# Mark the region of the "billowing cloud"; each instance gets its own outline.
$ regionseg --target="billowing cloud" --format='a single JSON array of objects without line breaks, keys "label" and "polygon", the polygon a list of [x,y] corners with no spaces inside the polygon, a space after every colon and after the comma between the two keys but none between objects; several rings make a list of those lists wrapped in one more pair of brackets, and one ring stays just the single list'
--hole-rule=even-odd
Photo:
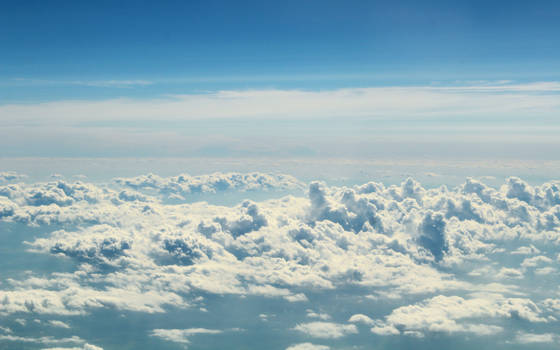
[{"label": "billowing cloud", "polygon": [[356,326],[352,324],[341,324],[330,322],[322,322],[318,321],[316,322],[302,323],[295,326],[293,329],[307,335],[311,337],[317,338],[334,339],[343,337],[352,334],[358,333]]},{"label": "billowing cloud", "polygon": [[268,190],[272,189],[281,190],[290,190],[302,188],[303,184],[293,177],[288,175],[274,175],[259,173],[250,173],[246,174],[236,173],[213,173],[215,174],[194,176],[187,174],[165,178],[152,174],[130,178],[119,178],[115,179],[115,183],[138,190],[143,189],[153,189],[164,195],[177,198],[178,196],[183,197],[195,193],[212,193],[230,190],[245,191]]},{"label": "billowing cloud", "polygon": [[477,335],[492,335],[503,331],[502,327],[497,325],[473,323],[468,319],[483,319],[500,317],[522,319],[532,322],[547,322],[546,318],[542,317],[542,312],[538,306],[528,299],[518,298],[504,298],[498,295],[491,294],[468,299],[455,296],[450,297],[444,296],[438,296],[414,305],[400,307],[395,310],[376,326],[372,328],[372,332],[382,335],[387,334],[398,334],[402,331],[431,332],[444,332],[449,333],[460,332],[473,333]]},{"label": "billowing cloud", "polygon": [[353,323],[360,323],[368,325],[371,325],[375,323],[374,320],[367,316],[363,314],[353,314],[348,320],[348,322]]},{"label": "billowing cloud", "polygon": [[515,342],[520,344],[524,344],[547,343],[553,343],[559,337],[555,334],[551,333],[547,333],[539,334],[523,332],[519,332],[515,337]]},{"label": "billowing cloud", "polygon": [[[299,317],[283,328],[287,333],[332,340],[355,334],[367,325],[369,336],[395,336],[422,337],[432,333],[456,336],[478,335],[488,337],[508,334],[512,339],[520,332],[519,323],[543,327],[542,335],[558,323],[558,246],[560,242],[560,185],[556,181],[533,187],[519,178],[509,178],[499,189],[470,178],[457,188],[426,188],[412,178],[394,186],[374,182],[348,187],[336,187],[314,181],[308,185],[306,194],[258,201],[242,200],[230,206],[170,199],[172,194],[184,196],[195,193],[301,188],[302,182],[287,175],[217,173],[205,176],[182,175],[168,178],[150,175],[118,180],[108,184],[60,180],[43,183],[12,183],[0,185],[0,225],[39,231],[38,235],[14,236],[31,253],[69,263],[67,271],[31,272],[5,278],[0,285],[0,315],[10,317],[42,315],[58,320],[42,323],[60,332],[78,328],[72,320],[102,310],[163,314],[172,309],[213,311],[210,300],[217,296],[244,299],[268,298],[302,310]],[[196,334],[216,334],[224,331],[208,328],[173,328],[152,329],[151,336],[187,345]],[[340,292],[336,305],[354,300],[364,305],[343,314],[321,301]],[[3,332],[4,341],[23,336],[15,333]],[[258,310],[253,318],[276,313],[272,310]],[[260,317],[271,325],[278,318]],[[323,346],[306,343],[293,346]],[[69,345],[85,346],[83,342]]]},{"label": "billowing cloud", "polygon": [[27,177],[26,175],[11,171],[7,171],[9,172],[0,172],[0,183],[5,182],[11,182],[20,181],[26,178]]},{"label": "billowing cloud", "polygon": [[200,328],[192,328],[190,329],[154,329],[151,334],[152,336],[161,338],[168,341],[185,344],[189,344],[190,342],[189,338],[194,335],[201,334],[218,334],[223,332],[219,330]]}]

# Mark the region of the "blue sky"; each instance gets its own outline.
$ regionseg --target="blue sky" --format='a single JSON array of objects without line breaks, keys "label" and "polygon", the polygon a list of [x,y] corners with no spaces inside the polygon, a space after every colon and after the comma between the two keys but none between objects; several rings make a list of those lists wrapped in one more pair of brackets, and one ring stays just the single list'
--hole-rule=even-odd
[{"label": "blue sky", "polygon": [[560,4],[554,1],[401,1],[397,2],[351,1],[253,1],[176,1],[150,2],[132,1],[23,1],[2,3],[0,14],[0,156],[191,157],[271,156],[368,157],[494,158],[555,159],[560,127],[560,48],[558,44]]},{"label": "blue sky", "polygon": [[296,1],[165,1],[161,2],[133,1],[53,1],[3,1],[0,13],[0,44],[2,48],[0,63],[0,102],[31,102],[67,99],[101,99],[116,96],[152,97],[163,94],[225,89],[272,88],[333,89],[344,87],[429,84],[439,80],[445,82],[485,80],[548,81],[558,79],[560,74],[560,48],[558,44],[560,5],[555,1]]}]

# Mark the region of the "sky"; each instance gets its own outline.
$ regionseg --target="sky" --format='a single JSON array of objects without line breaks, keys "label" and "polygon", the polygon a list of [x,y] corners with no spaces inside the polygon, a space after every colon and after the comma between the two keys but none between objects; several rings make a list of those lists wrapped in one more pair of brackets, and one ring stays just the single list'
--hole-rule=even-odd
[{"label": "sky", "polygon": [[189,93],[209,90],[271,88],[334,89],[346,87],[429,84],[435,82],[473,81],[482,80],[553,81],[559,78],[558,18],[560,7],[556,1],[348,1],[266,1],[164,1],[156,3],[147,1],[57,1],[49,3],[42,1],[6,1],[2,3],[0,44],[3,52],[1,61],[2,103],[50,101],[64,99],[103,99],[117,95],[145,98],[166,94]]},{"label": "sky", "polygon": [[349,2],[313,1],[252,2],[188,1],[139,2],[5,1],[0,14],[0,121],[3,125],[1,146],[3,157],[235,157],[406,158],[498,158],[548,159],[555,158],[548,150],[557,147],[560,81],[558,3],[554,1],[428,1],[353,1]]},{"label": "sky", "polygon": [[560,1],[7,1],[0,0],[0,341],[0,349],[63,350],[164,349],[377,350],[392,349],[557,349],[560,344],[560,157]]},{"label": "sky", "polygon": [[489,158],[555,159],[550,150],[557,146],[560,81],[558,3],[554,1],[409,1],[352,1],[348,2],[314,1],[251,2],[183,1],[143,2],[5,1],[0,12],[0,89],[1,157],[248,157],[391,158],[474,159]]}]

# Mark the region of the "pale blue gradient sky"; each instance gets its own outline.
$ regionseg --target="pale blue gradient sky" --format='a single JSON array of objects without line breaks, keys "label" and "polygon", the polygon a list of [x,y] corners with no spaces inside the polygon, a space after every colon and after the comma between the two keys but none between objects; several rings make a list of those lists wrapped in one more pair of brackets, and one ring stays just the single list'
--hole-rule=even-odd
[{"label": "pale blue gradient sky", "polygon": [[124,2],[24,1],[3,3],[0,13],[0,157],[266,157],[285,158],[296,157],[478,159],[555,159],[560,125],[560,45],[556,45],[560,31],[558,1],[472,1],[389,2],[377,1],[309,1],[255,2],[204,1]]},{"label": "pale blue gradient sky", "polygon": [[3,1],[0,13],[0,103],[46,101],[72,99],[102,99],[124,96],[141,98],[206,91],[246,89],[335,89],[345,87],[424,85],[437,81],[447,82],[488,80],[551,81],[560,79],[560,49],[558,43],[560,6],[557,1],[376,1],[167,1],[150,2],[146,1],[49,1]]}]

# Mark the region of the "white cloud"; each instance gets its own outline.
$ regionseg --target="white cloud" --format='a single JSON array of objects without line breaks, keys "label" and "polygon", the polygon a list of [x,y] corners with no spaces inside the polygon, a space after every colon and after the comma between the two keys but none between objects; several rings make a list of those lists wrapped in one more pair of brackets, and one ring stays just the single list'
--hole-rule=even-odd
[{"label": "white cloud", "polygon": [[73,347],[69,348],[67,347],[45,348],[42,350],[104,350],[101,347],[86,343],[81,347]]},{"label": "white cloud", "polygon": [[308,301],[308,299],[306,295],[302,293],[296,293],[298,294],[288,295],[283,298],[290,302],[304,302]]},{"label": "white cloud", "polygon": [[360,323],[368,325],[370,325],[374,324],[374,320],[367,316],[363,314],[353,314],[348,320],[349,323]]},{"label": "white cloud", "polygon": [[19,125],[30,122],[43,124],[76,121],[76,117],[81,121],[122,120],[155,120],[164,115],[173,120],[180,120],[214,118],[295,118],[357,117],[432,116],[457,116],[522,115],[524,111],[530,110],[537,115],[553,115],[560,107],[556,94],[559,90],[559,83],[534,83],[511,85],[448,87],[382,87],[341,89],[329,91],[266,90],[224,91],[194,95],[178,95],[152,100],[115,99],[102,101],[62,101],[27,105],[9,104],[0,106],[0,120],[7,125]]},{"label": "white cloud", "polygon": [[[408,180],[401,185],[386,187],[372,183],[354,188],[329,188],[316,184],[311,185],[308,199],[291,197],[261,203],[245,202],[235,207],[212,206],[202,203],[187,205],[166,205],[146,193],[143,200],[121,201],[121,191],[79,182],[73,183],[59,182],[43,184],[11,185],[1,188],[4,219],[39,224],[64,223],[96,225],[74,231],[57,231],[29,243],[34,251],[58,254],[98,267],[109,266],[125,270],[128,278],[145,278],[145,274],[157,272],[160,276],[170,276],[168,267],[176,266],[175,279],[185,281],[181,288],[152,292],[163,295],[161,301],[176,298],[168,292],[179,292],[191,287],[219,293],[250,294],[284,297],[289,301],[306,301],[305,293],[292,293],[289,287],[311,285],[332,288],[337,284],[351,283],[380,287],[391,287],[390,291],[380,289],[375,292],[381,298],[391,298],[403,295],[473,287],[420,261],[436,253],[443,264],[456,264],[468,260],[483,260],[494,245],[486,242],[523,235],[530,240],[557,239],[552,230],[546,237],[538,233],[538,218],[557,202],[558,191],[549,185],[534,189],[531,201],[543,208],[528,208],[522,223],[517,212],[520,200],[508,197],[509,189],[499,192],[472,181],[456,191],[425,190],[416,181]],[[122,307],[160,312],[161,306],[134,305],[127,301],[115,304]],[[265,175],[249,176],[234,175],[243,184],[253,184],[255,179],[270,179]],[[496,277],[516,277],[515,271],[503,269]],[[244,284],[235,277],[245,275],[249,270],[252,282]],[[156,187],[164,180],[152,175],[140,182],[144,188],[147,179],[153,179]],[[232,179],[230,175],[213,175],[196,179]],[[546,256],[524,261],[523,265],[546,261]],[[174,183],[193,182],[186,176],[172,178]],[[183,267],[189,267],[189,277],[182,276]],[[10,310],[26,310],[12,304]],[[108,274],[106,281],[114,281],[113,274]],[[181,301],[173,301],[171,305],[181,305]],[[137,272],[141,265],[146,273]],[[421,243],[424,236],[432,238]],[[273,282],[284,287],[272,287]],[[524,234],[524,230],[537,233]],[[299,183],[290,179],[288,183]]]},{"label": "white cloud", "polygon": [[515,338],[515,342],[521,344],[545,343],[552,343],[557,339],[557,335],[551,333],[547,333],[539,334],[522,332],[518,332]]},{"label": "white cloud", "polygon": [[0,172],[0,183],[3,182],[9,182],[20,181],[28,177],[27,176],[27,175],[16,173],[18,172],[9,171],[7,172]]},{"label": "white cloud", "polygon": [[189,337],[200,334],[219,334],[224,332],[220,330],[200,328],[192,328],[188,329],[155,329],[151,331],[151,336],[158,337],[165,340],[174,342],[178,343],[189,344],[190,342]]},{"label": "white cloud", "polygon": [[42,349],[44,350],[104,350],[101,347],[86,343],[81,347],[70,347],[72,348],[65,347],[47,348]]},{"label": "white cloud", "polygon": [[63,328],[67,329],[71,328],[67,323],[57,320],[51,320],[47,323],[50,325],[54,327]]},{"label": "white cloud", "polygon": [[270,314],[262,313],[258,315],[258,316],[261,321],[266,322],[271,318],[275,317],[275,315],[274,314]]},{"label": "white cloud", "polygon": [[391,325],[383,324],[379,325],[371,328],[371,332],[378,335],[385,336],[393,335],[397,335],[401,334],[399,330],[395,327]]},{"label": "white cloud", "polygon": [[523,278],[523,272],[517,269],[511,268],[502,267],[496,276],[497,278],[502,279],[516,279]]},{"label": "white cloud", "polygon": [[[560,127],[554,118],[560,110],[557,83],[508,85],[501,84],[497,86],[441,87],[430,86],[353,88],[328,91],[275,90],[221,91],[188,95],[165,96],[151,99],[118,98],[98,101],[70,100],[30,104],[0,104],[0,146],[11,156],[82,156],[86,154],[98,156],[146,155],[189,156],[219,155],[291,157],[312,154],[334,154],[355,157],[362,153],[391,156],[406,148],[412,158],[417,154],[410,147],[434,152],[430,141],[439,140],[453,146],[436,153],[453,157],[466,151],[487,157],[491,150],[499,153],[503,144],[509,145],[511,153],[533,153],[525,156],[528,160],[541,155],[539,150],[559,144],[556,135]],[[418,127],[416,123],[406,123],[410,119],[429,122]],[[279,120],[287,130],[281,133],[276,132]],[[142,82],[123,81],[120,86],[130,86]],[[524,142],[531,142],[534,147],[525,147]],[[489,144],[480,149],[481,140]],[[375,151],[382,144],[383,152]],[[224,118],[235,123],[223,123]],[[108,85],[115,82],[97,82]]]},{"label": "white cloud", "polygon": [[287,350],[329,350],[330,348],[329,346],[323,345],[318,345],[306,342],[307,343],[303,343],[292,345],[285,349]]},{"label": "white cloud", "polygon": [[560,312],[560,299],[548,298],[544,300],[543,303],[545,306],[547,308],[554,311]]},{"label": "white cloud", "polygon": [[528,255],[532,255],[541,253],[539,252],[541,251],[534,246],[535,245],[532,245],[528,246],[523,246],[516,249],[511,252],[511,254]]},{"label": "white cloud", "polygon": [[557,272],[557,269],[552,267],[542,267],[544,268],[539,268],[534,271],[536,275],[544,276],[545,275],[549,275],[554,273]]},{"label": "white cloud", "polygon": [[33,337],[25,337],[8,334],[9,335],[0,335],[0,341],[18,342],[27,343],[33,343],[50,345],[53,344],[55,345],[60,344],[82,344],[86,342],[79,337],[75,336],[70,337],[66,338],[55,338],[51,336]]},{"label": "white cloud", "polygon": [[165,178],[152,174],[130,178],[120,178],[114,179],[118,184],[136,189],[152,189],[157,190],[162,194],[169,196],[172,195],[187,196],[193,193],[218,192],[230,190],[249,191],[275,189],[285,190],[290,189],[301,189],[304,185],[292,176],[286,175],[273,175],[254,172],[249,174],[233,173],[216,173],[208,175],[193,176],[186,174]]},{"label": "white cloud", "polygon": [[[0,291],[0,314],[22,313],[29,313],[59,315],[83,315],[93,308],[114,307],[119,309],[150,313],[159,313],[164,312],[164,306],[186,307],[188,304],[177,294],[165,291],[147,290],[142,291],[139,287],[129,284],[124,288],[110,287],[105,290],[100,290],[78,284],[71,275],[69,279],[61,278],[51,280],[37,279],[31,279],[18,284],[18,289],[10,291]],[[43,289],[44,287],[58,288],[53,290]]]},{"label": "white cloud", "polygon": [[351,324],[341,324],[330,322],[321,322],[317,321],[317,322],[302,323],[295,326],[293,329],[300,332],[305,334],[311,337],[318,338],[335,339],[343,337],[352,334],[357,334],[358,331],[355,325]]},{"label": "white cloud", "polygon": [[[506,331],[519,318],[537,325],[558,322],[549,314],[557,312],[555,287],[544,279],[538,293],[534,291],[535,275],[556,273],[557,246],[560,242],[560,186],[556,181],[533,187],[517,178],[508,179],[502,188],[491,188],[472,178],[457,188],[426,188],[411,178],[396,186],[372,183],[351,187],[330,187],[322,183],[312,182],[305,197],[289,196],[256,202],[247,200],[233,206],[213,205],[206,203],[169,203],[159,190],[185,184],[189,191],[206,186],[211,190],[285,188],[301,182],[296,179],[258,173],[248,174],[222,173],[195,177],[184,175],[165,178],[154,175],[125,179],[109,184],[96,184],[61,180],[45,183],[0,185],[0,221],[40,228],[42,233],[25,244],[34,254],[49,254],[76,264],[72,272],[28,273],[19,278],[6,279],[0,287],[0,314],[56,315],[81,316],[103,307],[149,313],[163,313],[172,308],[214,309],[192,295],[203,293],[277,298],[279,302],[306,302],[310,319],[303,316],[292,329],[313,337],[336,338],[356,333],[358,323],[368,325],[375,334],[420,337],[431,332],[444,332],[458,336],[466,334],[491,335]],[[321,294],[357,293],[355,300],[365,303],[392,305],[389,315],[381,315],[374,309],[376,320],[362,314],[351,315],[347,324],[325,321],[341,319],[326,305],[321,307]],[[220,331],[195,329],[156,329],[152,334],[159,338],[186,343],[195,335]],[[188,191],[180,188],[175,192],[184,194]]]},{"label": "white cloud", "polygon": [[331,318],[331,316],[325,313],[318,313],[308,308],[306,316],[309,318],[314,318],[319,319],[324,321],[332,319]]},{"label": "white cloud", "polygon": [[536,257],[528,258],[524,259],[522,263],[521,264],[522,267],[527,268],[531,267],[533,268],[538,266],[552,263],[552,259],[549,258],[545,256],[534,256]]},{"label": "white cloud", "polygon": [[538,306],[529,299],[517,298],[505,298],[498,295],[486,294],[488,295],[467,299],[456,296],[437,296],[417,304],[399,307],[386,316],[384,321],[375,321],[379,324],[371,330],[379,335],[391,334],[399,334],[401,329],[410,331],[455,333],[459,332],[472,333],[479,335],[492,335],[503,331],[503,327],[489,324],[473,323],[472,319],[486,320],[493,317],[512,318],[520,318],[532,322],[547,322],[547,319],[542,316],[542,312]]}]

